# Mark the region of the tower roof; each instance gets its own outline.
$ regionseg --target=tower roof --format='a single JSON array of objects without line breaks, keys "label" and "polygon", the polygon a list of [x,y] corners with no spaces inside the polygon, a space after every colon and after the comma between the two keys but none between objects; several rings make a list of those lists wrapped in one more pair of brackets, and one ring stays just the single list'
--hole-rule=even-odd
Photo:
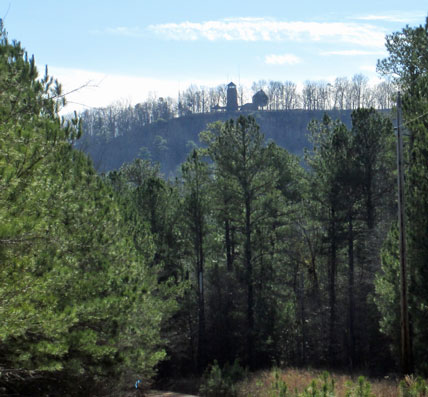
[{"label": "tower roof", "polygon": [[226,86],[229,87],[236,87],[236,85],[232,82],[231,82]]}]

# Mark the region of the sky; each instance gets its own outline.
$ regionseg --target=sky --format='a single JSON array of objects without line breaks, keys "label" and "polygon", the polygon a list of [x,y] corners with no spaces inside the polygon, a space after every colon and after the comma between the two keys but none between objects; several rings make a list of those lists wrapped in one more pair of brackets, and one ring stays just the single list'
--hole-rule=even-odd
[{"label": "sky", "polygon": [[67,112],[117,104],[133,104],[144,101],[150,97],[174,97],[193,84],[199,86],[212,87],[232,81],[248,87],[255,81],[262,80],[292,81],[300,85],[307,80],[332,82],[337,77],[349,77],[362,73],[373,82],[377,81],[376,60],[386,57],[385,36],[406,27],[423,24],[428,13],[427,0],[361,0],[357,1],[259,0],[236,1],[232,0],[139,0],[0,0],[0,15],[10,38],[20,41],[29,54],[33,54],[41,74],[47,64],[50,73],[62,83],[64,92],[75,91],[68,95]]}]

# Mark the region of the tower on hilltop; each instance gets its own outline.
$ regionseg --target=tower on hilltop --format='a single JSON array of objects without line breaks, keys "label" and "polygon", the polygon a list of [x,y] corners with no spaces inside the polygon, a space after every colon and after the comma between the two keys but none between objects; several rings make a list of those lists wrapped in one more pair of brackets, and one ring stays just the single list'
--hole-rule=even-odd
[{"label": "tower on hilltop", "polygon": [[227,86],[227,97],[226,110],[229,111],[237,111],[238,109],[237,92],[236,85],[232,82],[230,82]]}]

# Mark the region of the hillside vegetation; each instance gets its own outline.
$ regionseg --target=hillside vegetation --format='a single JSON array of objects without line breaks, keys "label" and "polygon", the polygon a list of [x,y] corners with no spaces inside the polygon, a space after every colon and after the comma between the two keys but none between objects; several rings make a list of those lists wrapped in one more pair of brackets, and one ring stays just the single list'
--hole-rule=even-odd
[{"label": "hillside vegetation", "polygon": [[[235,112],[201,113],[166,120],[161,119],[149,124],[145,125],[129,115],[128,109],[122,109],[123,114],[128,114],[128,118],[117,117],[117,122],[112,123],[112,130],[94,130],[93,136],[86,132],[75,146],[90,155],[96,168],[99,172],[106,172],[117,169],[124,163],[131,162],[137,158],[149,159],[160,164],[162,173],[168,177],[174,175],[193,148],[202,147],[199,135],[202,131],[206,130],[209,124],[218,121],[226,121],[230,119],[236,119],[241,113]],[[259,111],[251,113],[255,118],[267,141],[271,140],[291,153],[302,156],[304,149],[311,146],[308,139],[308,125],[312,119],[321,120],[325,112],[334,119],[338,118],[349,126],[350,122],[351,110],[322,111],[318,110],[309,111],[296,109],[280,111]],[[84,132],[88,130],[87,119],[84,114],[82,120]]]},{"label": "hillside vegetation", "polygon": [[[397,219],[396,137],[391,117],[372,107],[357,106],[351,111],[298,110],[258,111],[251,114],[205,113],[147,123],[135,117],[144,113],[125,107],[114,117],[101,118],[102,112],[66,120],[58,116],[64,102],[60,84],[47,75],[39,76],[33,58],[29,58],[18,42],[9,42],[6,32],[0,28],[0,393],[12,395],[121,395],[135,390],[140,383],[147,388],[153,380],[200,376],[203,396],[237,395],[236,383],[248,373],[274,367],[330,368],[378,377],[400,372],[407,384],[398,391],[404,396],[426,396],[426,384],[415,376],[428,376],[428,51],[428,18],[426,25],[395,32],[385,40],[389,56],[378,64],[379,72],[393,77],[402,90],[402,127],[406,126],[404,158],[407,263],[400,261],[400,236]],[[335,396],[334,384],[327,374],[298,390],[297,396]],[[289,396],[286,376],[279,369],[257,380],[270,389],[271,395]],[[370,396],[370,385],[362,378],[350,385],[348,396]],[[128,112],[135,118],[121,117]]]}]

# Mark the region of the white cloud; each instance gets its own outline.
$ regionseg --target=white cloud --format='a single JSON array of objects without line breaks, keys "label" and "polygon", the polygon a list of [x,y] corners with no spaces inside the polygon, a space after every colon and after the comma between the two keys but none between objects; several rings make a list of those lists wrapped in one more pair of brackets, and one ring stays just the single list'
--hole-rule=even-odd
[{"label": "white cloud", "polygon": [[414,22],[423,21],[426,15],[426,11],[409,11],[407,12],[403,11],[398,12],[393,12],[381,14],[372,14],[353,17],[352,19],[358,20],[371,21],[380,21],[400,23],[409,23]]},{"label": "white cloud", "polygon": [[96,107],[105,107],[115,103],[122,103],[132,105],[146,100],[150,97],[168,97],[177,98],[179,91],[187,89],[192,84],[199,86],[213,87],[224,83],[226,79],[210,80],[171,80],[148,77],[149,76],[136,76],[113,74],[105,74],[86,70],[66,68],[50,67],[48,72],[57,79],[62,84],[64,93],[70,93],[65,96],[68,103],[61,113],[64,114],[75,111],[82,111],[89,108]]},{"label": "white cloud", "polygon": [[372,55],[385,56],[388,54],[384,51],[375,51],[355,50],[340,50],[336,51],[324,51],[320,53],[320,55],[325,56],[335,55],[344,56],[357,56]]},{"label": "white cloud", "polygon": [[403,22],[403,18],[398,18],[394,16],[390,15],[367,15],[365,16],[357,17],[354,19],[360,20],[379,21],[399,22]]},{"label": "white cloud", "polygon": [[106,28],[102,30],[90,30],[90,33],[96,35],[104,35],[106,34],[115,36],[134,37],[143,37],[145,33],[142,29],[138,27],[133,27],[120,26],[116,27],[112,27]]},{"label": "white cloud", "polygon": [[271,55],[267,55],[265,58],[265,62],[266,64],[277,65],[285,65],[283,64],[292,65],[297,64],[302,62],[301,58],[297,57],[296,55],[290,54],[284,54],[280,55],[272,54]]},{"label": "white cloud", "polygon": [[143,33],[139,27],[118,27],[114,28],[107,28],[105,32],[116,35],[132,37],[139,37],[143,35]]},{"label": "white cloud", "polygon": [[173,23],[154,25],[149,25],[148,30],[153,32],[167,39],[176,40],[195,40],[204,39],[212,41],[218,40],[235,41],[321,41],[344,42],[373,47],[383,47],[385,33],[385,29],[366,23],[322,22],[303,22],[299,21],[289,22],[263,18],[235,18],[214,21]]}]

